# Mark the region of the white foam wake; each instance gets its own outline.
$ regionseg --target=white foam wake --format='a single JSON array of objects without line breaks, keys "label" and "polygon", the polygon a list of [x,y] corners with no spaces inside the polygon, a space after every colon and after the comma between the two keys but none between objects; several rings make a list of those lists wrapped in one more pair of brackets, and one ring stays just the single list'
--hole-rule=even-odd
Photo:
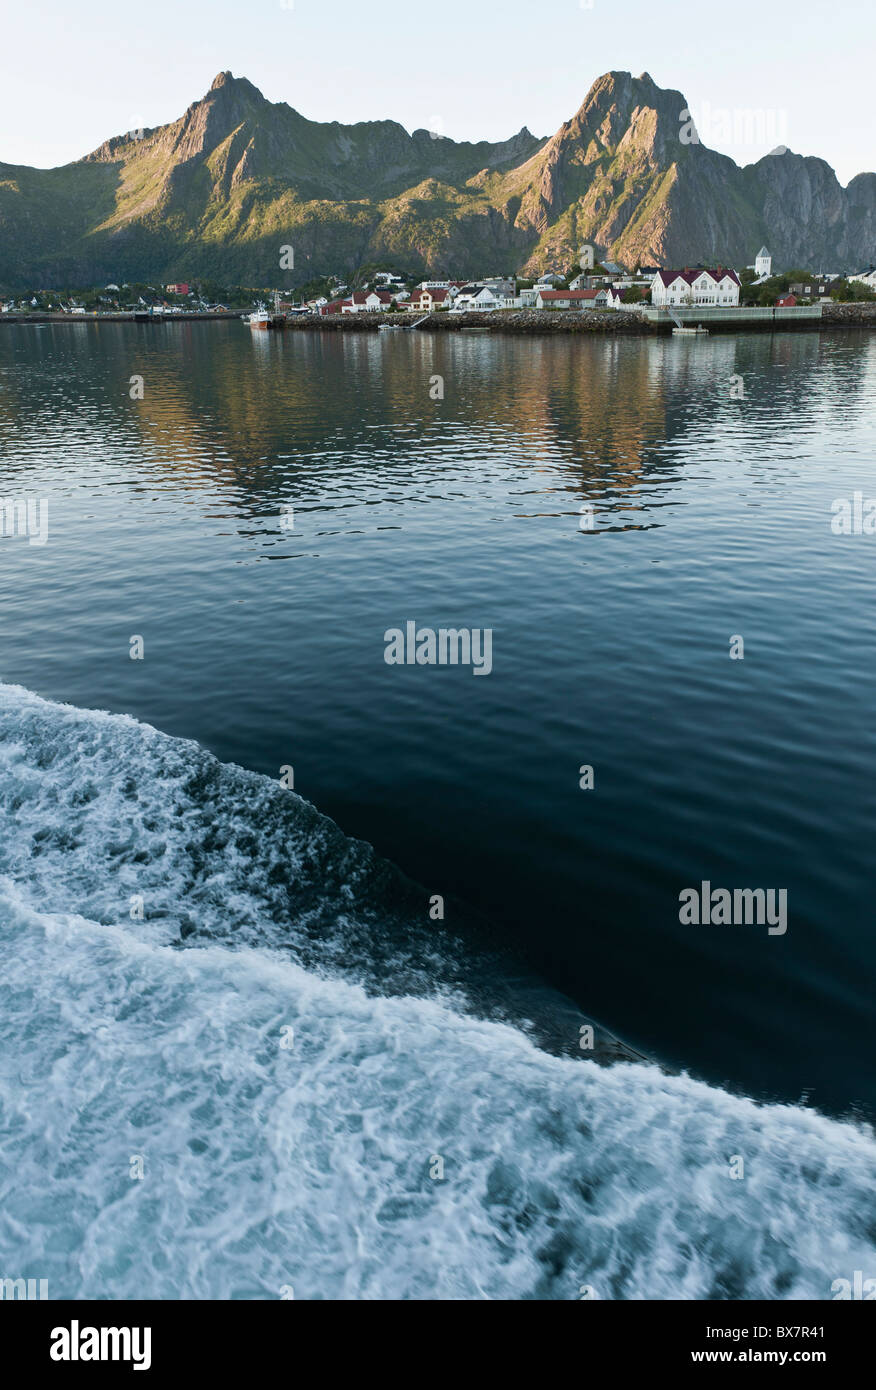
[{"label": "white foam wake", "polygon": [[[143,863],[181,871],[195,800],[227,790],[227,770],[212,783],[190,749],[130,721],[63,710],[1,687],[7,722],[1,745],[16,806],[6,806],[0,902],[0,1276],[49,1278],[50,1297],[277,1298],[291,1286],[297,1298],[576,1298],[585,1284],[603,1298],[830,1298],[833,1279],[876,1276],[876,1236],[871,1193],[876,1144],[866,1131],[793,1106],[762,1106],[650,1066],[620,1064],[609,1068],[544,1053],[514,1026],[473,1019],[448,1000],[375,996],[355,982],[315,972],[270,945],[251,946],[263,897],[235,898],[229,910],[254,930],[196,949],[180,948],[165,916],[135,927],[121,909]],[[170,883],[180,912],[221,911],[222,888],[195,876]],[[128,812],[110,763],[126,751],[140,770]],[[102,820],[108,776],[113,785],[114,822]],[[233,807],[214,808],[232,840]],[[732,1156],[744,1159],[744,1179],[730,1178]]]}]

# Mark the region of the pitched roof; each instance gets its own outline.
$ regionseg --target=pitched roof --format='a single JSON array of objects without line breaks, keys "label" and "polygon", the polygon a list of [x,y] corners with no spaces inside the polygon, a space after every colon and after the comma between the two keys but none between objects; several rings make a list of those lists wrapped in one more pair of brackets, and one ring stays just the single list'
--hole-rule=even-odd
[{"label": "pitched roof", "polygon": [[388,303],[392,301],[392,297],[390,293],[386,291],[370,290],[372,291],[360,291],[354,292],[350,298],[349,302],[353,304],[365,304],[369,298],[376,295],[382,303]]},{"label": "pitched roof", "polygon": [[770,254],[766,246],[762,246],[760,250],[757,254],[757,258],[764,257],[762,256],[770,257]]},{"label": "pitched roof", "polygon": [[704,268],[699,269],[667,270],[659,270],[654,278],[660,278],[665,286],[680,278],[690,285],[702,275],[707,275],[716,283],[728,277],[736,284],[740,283],[735,270],[719,268],[715,271]]},{"label": "pitched roof", "polygon": [[603,289],[593,289],[591,290],[542,290],[538,293],[543,300],[591,300],[606,293]]}]

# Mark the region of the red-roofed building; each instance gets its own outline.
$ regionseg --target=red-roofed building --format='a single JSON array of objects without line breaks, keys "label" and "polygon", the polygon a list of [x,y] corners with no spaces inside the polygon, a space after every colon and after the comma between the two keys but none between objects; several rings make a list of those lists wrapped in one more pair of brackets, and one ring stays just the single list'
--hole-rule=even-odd
[{"label": "red-roofed building", "polygon": [[380,291],[364,291],[354,292],[342,306],[342,313],[367,312],[376,312],[388,310],[394,300],[388,291]]},{"label": "red-roofed building", "polygon": [[735,271],[718,267],[715,271],[708,269],[660,270],[655,274],[652,284],[652,303],[658,307],[675,306],[704,306],[727,307],[737,306],[739,302],[740,281]]},{"label": "red-roofed building", "polygon": [[608,296],[606,288],[597,288],[586,290],[550,290],[545,288],[538,291],[535,303],[537,308],[564,309],[583,309],[605,307]]},{"label": "red-roofed building", "polygon": [[447,303],[450,295],[449,288],[436,288],[429,289],[424,288],[415,290],[405,305],[407,310],[418,312],[428,312]]},{"label": "red-roofed building", "polygon": [[179,283],[166,285],[165,289],[167,293],[179,295],[188,295],[190,291],[190,286],[186,283],[181,282]]}]

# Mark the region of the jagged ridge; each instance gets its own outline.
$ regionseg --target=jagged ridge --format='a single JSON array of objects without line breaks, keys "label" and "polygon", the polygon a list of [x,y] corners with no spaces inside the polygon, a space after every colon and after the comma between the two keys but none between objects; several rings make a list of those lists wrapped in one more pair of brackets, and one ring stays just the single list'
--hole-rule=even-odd
[{"label": "jagged ridge", "polygon": [[249,80],[219,73],[207,94],[170,125],[112,138],[79,162],[47,171],[0,164],[0,284],[10,286],[203,275],[249,285],[276,281],[281,244],[295,247],[295,274],[282,277],[286,284],[382,258],[418,269],[469,274],[570,263],[583,240],[622,262],[712,260],[743,264],[765,240],[779,263],[817,267],[876,260],[876,173],[861,174],[844,190],[826,162],[784,151],[742,168],[702,144],[682,142],[684,96],[658,87],[647,73],[610,72],[595,81],[579,111],[549,139],[538,139],[525,128],[505,142],[457,142],[387,120],[346,125],[311,122],[285,103],[270,103]]}]

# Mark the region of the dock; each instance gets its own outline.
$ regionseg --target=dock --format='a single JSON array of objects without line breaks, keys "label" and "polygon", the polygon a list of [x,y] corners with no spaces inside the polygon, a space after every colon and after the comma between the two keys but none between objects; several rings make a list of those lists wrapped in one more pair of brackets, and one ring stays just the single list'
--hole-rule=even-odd
[{"label": "dock", "polygon": [[240,320],[241,311],[209,311],[150,314],[145,310],[99,313],[74,314],[66,313],[13,312],[0,314],[0,325],[7,323],[24,324],[38,324],[129,323],[135,322],[152,324],[167,323],[181,323],[210,320]]},{"label": "dock", "polygon": [[723,331],[734,331],[741,328],[783,329],[798,327],[812,328],[821,325],[823,305],[819,304],[791,307],[749,307],[675,306],[671,308],[643,306],[637,310],[643,321],[657,331],[669,332],[677,325],[694,328],[702,325],[710,334]]}]

